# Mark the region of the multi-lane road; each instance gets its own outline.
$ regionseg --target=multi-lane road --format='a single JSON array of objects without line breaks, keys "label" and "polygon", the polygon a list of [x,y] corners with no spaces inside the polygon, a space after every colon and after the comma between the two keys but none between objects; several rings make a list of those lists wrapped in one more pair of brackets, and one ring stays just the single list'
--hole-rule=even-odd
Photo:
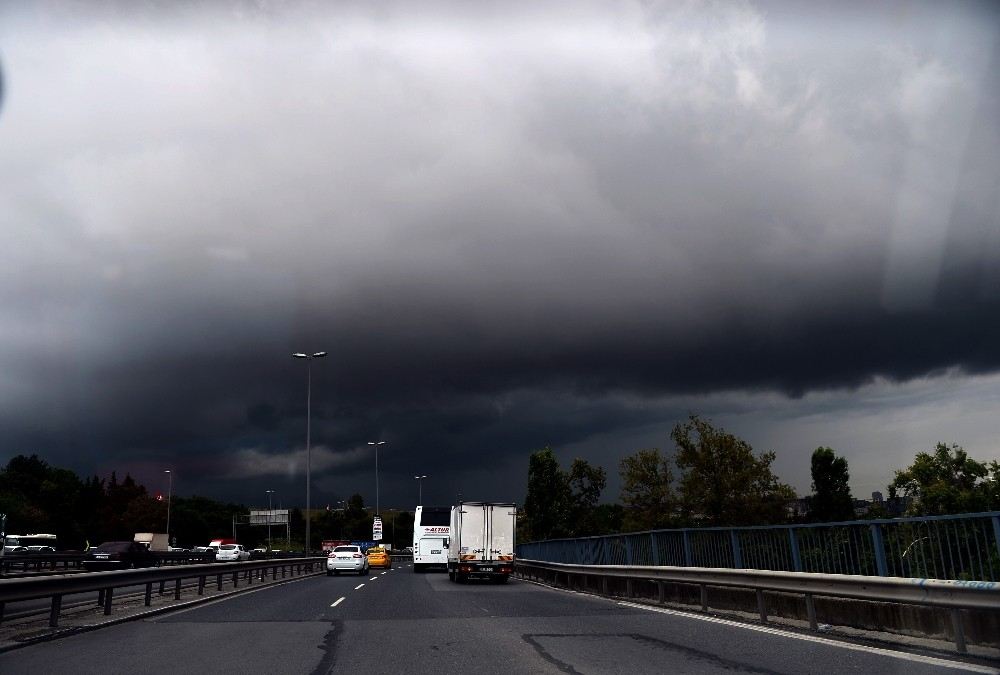
[{"label": "multi-lane road", "polygon": [[0,673],[166,673],[406,673],[414,675],[552,673],[867,673],[997,672],[987,667],[967,665],[938,658],[844,643],[762,627],[679,613],[547,588],[513,578],[508,585],[453,585],[444,574],[415,574],[405,566],[364,576],[312,577],[277,586],[257,589],[233,597],[0,654]]}]

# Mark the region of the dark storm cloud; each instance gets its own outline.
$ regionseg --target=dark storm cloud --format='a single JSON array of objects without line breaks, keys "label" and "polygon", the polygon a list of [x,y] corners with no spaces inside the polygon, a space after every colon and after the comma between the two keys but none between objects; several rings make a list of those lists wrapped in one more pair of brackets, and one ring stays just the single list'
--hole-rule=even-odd
[{"label": "dark storm cloud", "polygon": [[441,4],[417,15],[403,4],[377,13],[361,5],[333,11],[306,4],[276,7],[233,2],[209,11],[196,2],[166,11],[108,3],[99,10],[10,12],[2,32],[7,93],[0,125],[0,223],[8,243],[0,253],[0,396],[6,455],[33,450],[87,469],[181,465],[197,488],[235,495],[274,477],[302,474],[305,370],[289,353],[325,349],[331,356],[314,364],[314,466],[326,493],[343,495],[369,479],[368,439],[387,438],[386,481],[402,494],[415,471],[439,474],[443,500],[459,489],[497,490],[496,477],[523,473],[523,453],[540,445],[581,443],[617,429],[639,429],[688,412],[678,397],[741,389],[749,398],[907,380],[936,372],[991,373],[1000,366],[1000,242],[996,198],[1000,168],[997,16],[990,6],[802,10],[786,4],[578,5],[573,12],[535,5],[476,14]]}]

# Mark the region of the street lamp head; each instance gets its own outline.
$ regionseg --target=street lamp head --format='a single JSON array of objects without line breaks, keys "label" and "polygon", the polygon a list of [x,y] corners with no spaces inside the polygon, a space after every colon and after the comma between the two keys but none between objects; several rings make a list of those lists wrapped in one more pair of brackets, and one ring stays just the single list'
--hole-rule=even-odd
[{"label": "street lamp head", "polygon": [[322,351],[314,353],[312,355],[313,358],[321,358],[326,356],[328,352]]},{"label": "street lamp head", "polygon": [[304,353],[293,353],[292,356],[294,358],[308,358],[308,355]]},{"label": "street lamp head", "polygon": [[380,441],[376,442],[368,442],[368,445],[381,445],[387,443],[384,441]]},{"label": "street lamp head", "polygon": [[164,473],[170,474],[171,472],[172,474],[171,470],[164,470]]},{"label": "street lamp head", "polygon": [[417,479],[423,479],[429,477],[426,475],[415,475],[414,478]]}]

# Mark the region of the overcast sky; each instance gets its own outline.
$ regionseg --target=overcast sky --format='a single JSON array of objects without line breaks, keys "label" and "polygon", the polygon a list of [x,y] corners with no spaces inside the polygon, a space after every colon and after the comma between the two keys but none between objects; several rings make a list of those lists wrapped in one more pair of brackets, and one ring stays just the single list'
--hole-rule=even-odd
[{"label": "overcast sky", "polygon": [[176,491],[261,504],[270,488],[286,506],[304,504],[306,365],[292,351],[329,351],[313,364],[313,502],[322,506],[358,493],[375,502],[374,454],[365,442],[380,439],[381,505],[412,509],[423,473],[425,502],[450,503],[455,497],[523,500],[528,454],[549,443],[566,462],[580,455],[609,469],[608,501],[618,499],[617,462],[643,446],[672,450],[669,428],[694,411],[777,456],[779,476],[806,494],[811,450],[826,444],[849,458],[856,496],[867,496],[936,441],[958,442],[979,459],[1000,459],[1000,15],[991,3],[603,3],[506,3],[473,10],[469,3],[230,2],[5,3],[0,10],[0,461],[28,452],[83,473],[131,472],[156,491],[171,467]]}]

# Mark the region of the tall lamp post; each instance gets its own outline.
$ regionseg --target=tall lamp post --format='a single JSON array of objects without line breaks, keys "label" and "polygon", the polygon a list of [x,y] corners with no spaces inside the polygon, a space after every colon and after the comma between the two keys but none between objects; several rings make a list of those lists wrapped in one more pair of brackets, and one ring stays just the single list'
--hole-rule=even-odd
[{"label": "tall lamp post", "polygon": [[272,496],[275,491],[270,489],[266,491],[268,498],[268,507],[269,505],[267,520],[268,518],[268,552],[272,551],[271,526],[273,517]]},{"label": "tall lamp post", "polygon": [[311,354],[301,353],[292,354],[293,358],[306,359],[307,365],[307,413],[306,448],[306,491],[305,536],[305,552],[307,556],[311,550],[310,512],[311,504],[311,363],[313,359],[324,357],[328,354],[324,351]]},{"label": "tall lamp post", "polygon": [[168,476],[168,492],[167,507],[168,505],[167,514],[167,523],[166,527],[168,540],[168,550],[172,546],[170,538],[170,520],[171,510],[172,488],[172,470],[163,470]]},{"label": "tall lamp post", "polygon": [[414,475],[414,479],[418,480],[419,491],[418,494],[419,495],[418,500],[418,505],[422,505],[422,480],[428,477],[427,475]]},{"label": "tall lamp post", "polygon": [[380,517],[379,502],[379,484],[378,461],[378,450],[379,446],[385,444],[385,441],[371,441],[367,444],[375,447],[375,453],[376,485],[376,515]]}]

